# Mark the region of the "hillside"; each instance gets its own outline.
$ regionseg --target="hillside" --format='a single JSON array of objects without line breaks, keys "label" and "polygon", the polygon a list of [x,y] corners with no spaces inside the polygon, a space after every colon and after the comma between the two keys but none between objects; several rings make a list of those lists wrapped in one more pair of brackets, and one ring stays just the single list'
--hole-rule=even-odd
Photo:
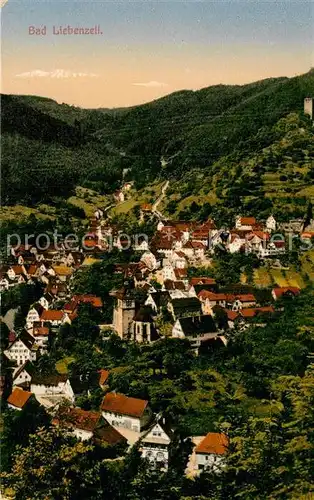
[{"label": "hillside", "polygon": [[[2,131],[3,201],[7,206],[18,203],[32,206],[38,203],[52,202],[56,196],[72,196],[77,185],[96,190],[102,194],[110,193],[119,186],[123,169],[128,168],[128,178],[135,180],[137,190],[155,182],[170,178],[172,194],[169,212],[178,213],[201,197],[212,206],[222,199],[234,199],[234,206],[239,202],[239,192],[244,208],[250,208],[251,191],[258,186],[259,191],[255,198],[266,195],[265,209],[273,205],[284,208],[292,194],[307,198],[313,194],[308,187],[313,158],[313,149],[309,144],[313,138],[308,120],[302,118],[303,98],[314,93],[314,70],[294,78],[268,79],[246,85],[218,85],[195,91],[180,91],[144,105],[121,110],[83,110],[47,99],[33,96],[2,96]],[[280,120],[291,112],[297,113],[303,123],[293,125],[289,136],[280,126]],[[244,186],[242,181],[248,174],[254,178]],[[280,179],[281,172],[288,176],[287,180]],[[293,174],[297,174],[298,181],[292,180]],[[295,160],[300,149],[301,157]],[[243,187],[246,193],[240,193]]]}]

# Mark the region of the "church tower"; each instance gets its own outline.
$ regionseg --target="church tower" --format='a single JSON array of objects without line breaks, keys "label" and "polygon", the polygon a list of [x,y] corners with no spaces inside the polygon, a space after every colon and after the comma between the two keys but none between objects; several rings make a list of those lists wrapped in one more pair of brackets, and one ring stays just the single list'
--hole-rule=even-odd
[{"label": "church tower", "polygon": [[135,313],[135,306],[136,306],[134,297],[133,297],[130,289],[124,287],[114,293],[115,298],[115,302],[113,318],[113,325],[115,330],[121,339],[127,339],[129,335],[130,331],[131,324],[133,320]]}]

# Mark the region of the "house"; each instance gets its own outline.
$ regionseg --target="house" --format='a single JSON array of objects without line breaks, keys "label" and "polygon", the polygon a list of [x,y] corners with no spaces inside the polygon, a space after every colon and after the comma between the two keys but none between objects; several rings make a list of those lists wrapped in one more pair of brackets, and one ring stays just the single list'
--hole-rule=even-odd
[{"label": "house", "polygon": [[94,216],[96,220],[98,220],[102,218],[104,214],[102,210],[98,208],[94,211]]},{"label": "house", "polygon": [[98,371],[99,375],[99,385],[103,390],[107,388],[108,387],[107,383],[109,378],[110,373],[108,370],[102,369]]},{"label": "house", "polygon": [[237,295],[227,294],[226,297],[226,305],[234,311],[236,311],[240,310],[244,308],[254,307],[256,304],[256,300],[254,295],[252,294],[241,294]]},{"label": "house", "polygon": [[0,282],[0,291],[4,291],[9,289],[9,281],[7,277],[1,271]]},{"label": "house", "polygon": [[236,229],[238,229],[244,231],[252,231],[254,227],[257,223],[256,219],[253,217],[247,217],[237,216],[235,224]]},{"label": "house", "polygon": [[144,263],[149,270],[152,271],[156,269],[157,267],[157,260],[154,254],[148,250],[146,251],[145,251],[141,257],[140,261]]},{"label": "house", "polygon": [[113,194],[114,199],[117,203],[122,202],[124,202],[125,198],[125,196],[123,192],[124,191],[118,190]]},{"label": "house", "polygon": [[58,399],[63,398],[73,402],[75,398],[73,390],[70,382],[67,375],[53,374],[46,375],[37,373],[38,374],[34,373],[32,378],[31,385],[31,390],[34,394],[36,398],[51,398],[58,397]]},{"label": "house", "polygon": [[213,317],[209,315],[201,315],[197,316],[193,316],[181,318],[177,319],[173,327],[172,332],[172,338],[187,338],[190,342],[192,348],[198,349],[202,343],[217,336],[217,329]]},{"label": "house", "polygon": [[31,399],[33,395],[31,392],[25,391],[21,388],[19,387],[15,387],[10,395],[7,400],[8,408],[19,411],[23,410],[27,404]]},{"label": "house", "polygon": [[246,249],[246,241],[247,243],[246,237],[238,234],[234,232],[230,232],[228,243],[227,247],[230,253],[237,253]]},{"label": "house", "polygon": [[151,465],[155,468],[166,470],[168,468],[169,458],[169,450],[173,436],[173,432],[170,426],[166,424],[165,419],[157,419],[144,434],[141,439],[140,448],[142,455],[142,457],[148,459]]},{"label": "house", "polygon": [[171,257],[171,262],[175,269],[186,269],[187,267],[187,259],[185,253],[180,250],[175,252],[174,252],[172,256]]},{"label": "house", "polygon": [[279,288],[274,288],[272,291],[272,296],[274,300],[277,300],[283,297],[288,297],[293,298],[300,294],[300,289],[296,287],[277,287]]},{"label": "house", "polygon": [[65,406],[60,406],[51,423],[56,426],[73,432],[76,438],[83,441],[90,440],[95,440],[103,444],[112,446],[121,443],[126,443],[127,439],[123,436],[103,418],[101,412],[93,411],[87,411],[80,408]]},{"label": "house", "polygon": [[276,230],[276,228],[277,224],[275,219],[273,215],[271,215],[267,218],[266,223],[266,230],[269,230],[267,231],[272,232]]},{"label": "house", "polygon": [[33,326],[34,322],[38,322],[40,320],[40,316],[43,310],[43,306],[39,304],[36,304],[30,308],[26,317],[26,328],[29,330],[33,328]]},{"label": "house", "polygon": [[162,310],[162,309],[167,307],[171,299],[170,295],[168,291],[155,291],[157,292],[149,293],[147,298],[145,302],[145,305],[150,306],[154,313],[159,314]]},{"label": "house", "polygon": [[57,327],[61,325],[65,313],[61,310],[48,309],[43,311],[40,317],[40,322],[43,323],[48,323],[53,327]]},{"label": "house", "polygon": [[10,281],[12,281],[16,280],[20,277],[22,277],[24,282],[27,275],[27,273],[25,268],[24,265],[12,265],[14,266],[10,266],[6,273]]},{"label": "house", "polygon": [[11,361],[15,361],[18,366],[25,364],[26,361],[36,361],[38,353],[38,347],[33,336],[29,334],[26,330],[22,330],[18,337],[12,342],[4,352],[4,353]]},{"label": "house", "polygon": [[131,430],[135,432],[140,433],[146,425],[148,425],[152,417],[152,413],[148,405],[148,401],[126,396],[127,395],[111,392],[106,394],[102,402],[101,407],[102,415],[111,425]]},{"label": "house", "polygon": [[203,314],[207,315],[212,313],[214,307],[217,306],[226,307],[227,295],[223,293],[218,293],[214,292],[204,289],[202,289],[198,294],[197,296],[201,303],[202,311]]},{"label": "house", "polygon": [[221,433],[217,433],[209,432],[201,441],[195,448],[195,468],[197,471],[201,471],[205,469],[210,469],[214,472],[219,472],[224,463],[224,459],[228,449],[229,442],[228,438],[225,434]]},{"label": "house", "polygon": [[32,334],[42,354],[44,352],[47,350],[48,341],[49,337],[49,332],[50,332],[49,328],[45,326],[41,326],[41,325],[40,321],[39,323],[34,323],[33,326]]},{"label": "house", "polygon": [[17,386],[24,388],[28,390],[30,387],[32,376],[34,369],[30,361],[26,361],[24,364],[14,369],[13,374],[13,381],[12,379],[13,388]]},{"label": "house", "polygon": [[[43,308],[47,310],[52,304],[54,300],[54,298],[52,294],[50,293],[45,293],[38,301],[38,302]],[[37,319],[34,321],[38,321]]]},{"label": "house", "polygon": [[61,266],[53,266],[53,270],[55,274],[60,280],[62,282],[66,282],[73,273],[73,267],[63,266],[59,265]]},{"label": "house", "polygon": [[168,306],[168,310],[172,313],[174,320],[187,316],[197,315],[201,315],[201,303],[197,297],[185,297],[179,298],[172,299]]}]

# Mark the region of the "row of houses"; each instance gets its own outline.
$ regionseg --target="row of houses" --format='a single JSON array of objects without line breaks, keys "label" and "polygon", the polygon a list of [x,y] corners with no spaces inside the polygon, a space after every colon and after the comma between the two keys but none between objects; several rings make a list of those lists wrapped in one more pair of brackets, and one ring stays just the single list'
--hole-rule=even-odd
[{"label": "row of houses", "polygon": [[[160,415],[154,415],[147,400],[138,399],[114,392],[108,392],[104,397],[99,411],[89,411],[67,404],[56,405],[51,412],[52,425],[60,428],[65,432],[71,432],[78,440],[94,442],[94,444],[110,446],[122,445],[124,449],[131,449],[134,444],[138,444],[143,458],[147,459],[152,467],[164,470],[168,468],[174,442],[175,429]],[[190,475],[196,475],[206,468],[218,472],[222,466],[228,450],[228,439],[226,434],[210,432],[205,436],[191,439],[192,443],[197,442],[193,447],[186,472]],[[29,402],[35,399],[40,400],[41,389],[36,379],[31,384],[29,392],[18,386],[14,388],[7,401],[9,409],[20,411],[26,407]],[[64,383],[65,399],[73,397]]]}]

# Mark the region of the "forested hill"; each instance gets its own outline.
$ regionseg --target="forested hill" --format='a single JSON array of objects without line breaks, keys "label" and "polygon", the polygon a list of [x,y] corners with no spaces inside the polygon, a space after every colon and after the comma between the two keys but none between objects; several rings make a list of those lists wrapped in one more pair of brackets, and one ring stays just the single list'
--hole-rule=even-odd
[{"label": "forested hill", "polygon": [[[123,167],[130,168],[129,175],[139,188],[157,178],[184,179],[188,171],[193,170],[209,174],[212,165],[227,155],[254,153],[272,144],[275,140],[274,127],[278,120],[292,112],[302,113],[304,97],[314,95],[314,70],[294,78],[269,79],[241,86],[218,85],[195,91],[180,91],[144,105],[121,110],[84,110],[63,104],[59,105],[53,100],[30,96],[2,96],[2,155],[4,204],[23,203],[32,204],[42,201],[48,201],[54,196],[66,196],[78,184],[104,192],[110,192],[117,188]],[[161,169],[161,156],[166,160]]]}]

